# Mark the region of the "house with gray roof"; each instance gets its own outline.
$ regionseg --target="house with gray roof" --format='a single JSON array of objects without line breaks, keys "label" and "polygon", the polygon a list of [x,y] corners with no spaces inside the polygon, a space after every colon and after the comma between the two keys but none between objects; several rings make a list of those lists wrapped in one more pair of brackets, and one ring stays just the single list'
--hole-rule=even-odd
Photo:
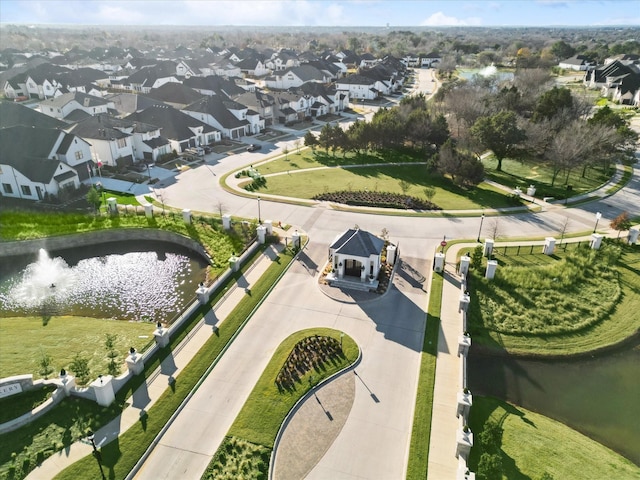
[{"label": "house with gray roof", "polygon": [[[183,112],[219,130],[224,138],[236,139],[246,135],[259,132],[259,123],[258,125],[252,124],[247,117],[248,109],[247,107],[226,97],[219,95],[205,96],[184,108]],[[256,128],[258,131],[254,132]]]},{"label": "house with gray roof", "polygon": [[72,126],[69,131],[91,143],[92,154],[97,163],[108,166],[121,168],[132,165],[134,161],[133,142],[132,135],[120,128],[120,125],[114,117],[105,114],[89,117]]},{"label": "house with gray roof", "polygon": [[0,101],[0,128],[20,125],[25,126],[47,128],[56,128],[61,129],[69,126],[67,123],[42,113],[36,110],[18,103],[7,101]]},{"label": "house with gray roof", "polygon": [[262,80],[263,85],[268,88],[285,90],[297,87],[309,82],[322,83],[327,83],[331,81],[331,76],[322,71],[310,64],[303,64],[297,67],[290,68],[282,72],[277,73]]},{"label": "house with gray roof", "polygon": [[115,110],[115,106],[107,99],[79,92],[72,92],[63,94],[53,98],[47,99],[41,102],[39,107],[41,112],[54,118],[63,119],[67,118],[70,113],[76,110],[81,110],[90,115],[97,115],[109,113],[109,109]]},{"label": "house with gray roof", "polygon": [[0,196],[39,201],[50,195],[58,196],[63,189],[77,189],[80,185],[81,180],[88,177],[91,160],[90,145],[81,138],[57,129],[18,125],[0,129]]},{"label": "house with gray roof", "polygon": [[221,141],[221,132],[215,128],[181,111],[169,106],[154,105],[142,111],[136,112],[124,118],[124,120],[142,122],[160,127],[161,136],[169,140],[171,151],[175,151],[181,153],[190,148],[206,145]]},{"label": "house with gray roof", "polygon": [[173,107],[179,109],[183,108],[188,105],[201,98],[204,95],[183,84],[170,82],[163,85],[157,88],[154,88],[146,95],[150,98],[160,101]]}]

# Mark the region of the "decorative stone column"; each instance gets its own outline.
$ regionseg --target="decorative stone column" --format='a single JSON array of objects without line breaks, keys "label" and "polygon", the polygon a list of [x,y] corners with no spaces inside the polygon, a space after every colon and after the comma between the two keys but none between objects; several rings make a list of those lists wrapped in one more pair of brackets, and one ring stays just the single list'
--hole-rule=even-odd
[{"label": "decorative stone column", "polygon": [[186,225],[190,225],[191,223],[191,210],[189,209],[183,209],[182,212],[183,220]]},{"label": "decorative stone column", "polygon": [[137,353],[134,347],[130,347],[129,354],[126,359],[127,368],[133,375],[137,375],[143,372],[144,368],[144,364],[142,356]]},{"label": "decorative stone column", "polygon": [[596,233],[591,234],[590,248],[595,250],[599,250],[603,237],[603,235]]},{"label": "decorative stone column", "polygon": [[234,272],[238,271],[240,267],[240,263],[239,259],[236,255],[232,255],[229,259],[229,265],[230,269]]},{"label": "decorative stone column", "polygon": [[469,428],[466,426],[458,430],[457,429],[456,440],[456,458],[461,457],[468,461],[470,451],[473,445],[473,434]]},{"label": "decorative stone column", "polygon": [[555,242],[556,242],[555,238],[551,237],[547,237],[546,239],[545,237],[545,243],[543,249],[543,254],[548,255],[553,255],[553,254],[555,250]]},{"label": "decorative stone column", "polygon": [[461,392],[457,392],[457,411],[456,416],[458,417],[462,415],[464,419],[468,418],[469,412],[473,402],[471,392],[466,388]]},{"label": "decorative stone column", "polygon": [[460,276],[465,277],[468,273],[469,268],[470,264],[470,257],[467,255],[465,255],[461,257],[460,262],[459,272]]},{"label": "decorative stone column", "polygon": [[264,220],[263,224],[266,229],[266,233],[269,235],[272,235],[273,233],[273,224],[272,220]]},{"label": "decorative stone column", "polygon": [[201,282],[196,290],[196,295],[198,300],[200,304],[205,304],[209,301],[210,293],[209,289],[206,288],[203,282]]},{"label": "decorative stone column", "polygon": [[107,211],[111,214],[116,214],[118,213],[117,204],[117,199],[113,197],[109,197],[108,199],[107,197]]},{"label": "decorative stone column", "polygon": [[439,273],[443,271],[444,270],[445,260],[445,254],[441,252],[437,252],[435,255],[434,260],[434,268],[433,266],[434,271]]},{"label": "decorative stone column", "polygon": [[493,279],[498,265],[498,262],[494,260],[489,260],[487,263],[486,273],[485,274],[485,278],[489,279]]},{"label": "decorative stone column", "polygon": [[634,245],[638,240],[640,229],[637,227],[629,229],[628,242],[630,245]]},{"label": "decorative stone column", "polygon": [[471,338],[468,334],[464,334],[458,337],[458,356],[462,355],[466,357],[468,353],[468,351],[471,345]]},{"label": "decorative stone column", "polygon": [[115,395],[112,382],[113,378],[110,374],[105,376],[100,375],[97,379],[90,384],[90,386],[94,391],[96,395],[96,400],[99,405],[106,407],[112,404],[115,399]]},{"label": "decorative stone column", "polygon": [[62,369],[60,373],[59,379],[61,383],[62,388],[66,397],[70,396],[70,392],[75,386],[75,376],[67,374],[66,370]]},{"label": "decorative stone column", "polygon": [[258,239],[258,243],[262,245],[266,243],[266,238],[267,228],[263,225],[259,225],[256,230]]},{"label": "decorative stone column", "polygon": [[301,237],[298,231],[296,229],[294,233],[292,236],[292,247],[295,249],[300,249],[301,243]]},{"label": "decorative stone column", "polygon": [[223,215],[222,216],[222,220],[223,228],[226,230],[230,230],[231,228],[231,217],[229,214],[225,214]]},{"label": "decorative stone column", "polygon": [[534,185],[530,185],[527,189],[527,195],[533,197],[534,197],[536,192],[536,188]]},{"label": "decorative stone column", "polygon": [[493,250],[494,244],[494,240],[492,239],[485,239],[485,242],[483,250],[483,256],[487,257],[491,257]]},{"label": "decorative stone column", "polygon": [[470,303],[470,296],[467,292],[463,292],[460,296],[459,305],[459,312],[463,311],[466,312],[468,311],[468,307]]},{"label": "decorative stone column", "polygon": [[146,204],[144,207],[145,211],[145,214],[147,218],[152,218],[153,216],[153,205],[151,204]]},{"label": "decorative stone column", "polygon": [[169,344],[170,338],[168,329],[164,328],[160,322],[157,322],[157,327],[154,333],[155,340],[157,345],[161,348],[165,347]]},{"label": "decorative stone column", "polygon": [[395,262],[397,250],[397,246],[390,244],[387,246],[386,253],[387,253],[386,258],[386,263],[392,266]]}]

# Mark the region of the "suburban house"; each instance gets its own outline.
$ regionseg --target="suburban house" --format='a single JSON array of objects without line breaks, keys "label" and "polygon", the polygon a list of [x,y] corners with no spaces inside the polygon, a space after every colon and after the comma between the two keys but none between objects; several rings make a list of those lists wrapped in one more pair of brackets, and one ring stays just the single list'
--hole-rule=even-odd
[{"label": "suburban house", "polygon": [[65,119],[74,111],[80,110],[89,115],[97,115],[109,113],[109,109],[115,109],[114,104],[107,99],[86,94],[79,92],[73,93],[66,93],[59,96],[42,101],[39,108],[41,112],[54,118]]},{"label": "suburban house", "polygon": [[286,90],[292,88],[298,87],[308,82],[323,83],[327,83],[331,81],[331,76],[323,72],[317,68],[309,64],[302,64],[302,65],[288,69],[280,73],[276,73],[275,75],[267,77],[261,81],[268,88]]},{"label": "suburban house", "polygon": [[584,82],[588,87],[601,90],[601,95],[623,104],[633,105],[635,100],[636,94],[640,86],[640,64],[630,61],[624,61],[616,60],[612,62],[587,71]]},{"label": "suburban house", "polygon": [[280,51],[273,54],[269,59],[264,62],[267,68],[274,72],[283,71],[289,68],[296,67],[300,65],[300,61],[294,51],[282,49]]},{"label": "suburban house", "polygon": [[157,88],[168,82],[181,83],[176,71],[176,63],[169,61],[162,61],[153,66],[145,67],[129,76],[126,81],[122,81],[122,87],[132,91],[146,94],[153,88]]},{"label": "suburban house", "polygon": [[274,118],[278,123],[283,124],[293,123],[302,121],[311,116],[311,109],[314,99],[310,96],[296,90],[297,91],[278,91],[270,92],[275,101],[274,108],[275,106]]},{"label": "suburban house", "polygon": [[349,99],[348,92],[344,91],[340,91],[336,89],[335,85],[324,85],[316,83],[307,83],[302,85],[299,89],[303,94],[312,97],[312,102],[310,108],[310,116],[317,117],[331,113],[336,113],[344,111],[349,106]]},{"label": "suburban house", "polygon": [[66,189],[77,189],[80,185],[81,180],[89,175],[88,166],[91,160],[90,144],[75,135],[56,129],[25,126],[20,125],[0,129],[0,196],[32,200],[41,200],[50,195],[57,196]]},{"label": "suburban house", "polygon": [[246,91],[240,94],[233,96],[232,99],[240,104],[245,105],[248,109],[257,113],[264,123],[263,127],[272,125],[274,121],[275,101],[273,96],[258,89],[251,92]]},{"label": "suburban house", "polygon": [[68,124],[53,117],[49,116],[29,107],[10,101],[0,101],[0,128],[19,125],[46,128],[55,128],[60,129],[67,128]]},{"label": "suburban house", "polygon": [[98,116],[88,118],[72,126],[69,131],[90,142],[94,159],[103,165],[120,168],[134,164],[133,142],[132,135],[119,128],[120,124],[115,122],[117,119],[108,115],[96,115]]},{"label": "suburban house", "polygon": [[218,95],[222,94],[231,97],[238,94],[244,93],[247,89],[238,86],[234,80],[218,76],[210,75],[212,76],[200,77],[192,77],[184,80],[182,84],[188,87],[203,95]]},{"label": "suburban house", "polygon": [[138,111],[141,111],[153,105],[166,105],[165,103],[142,94],[136,94],[123,92],[121,93],[108,94],[105,98],[113,104],[118,116],[122,117]]},{"label": "suburban house", "polygon": [[436,64],[441,62],[442,58],[440,54],[436,52],[431,52],[428,54],[420,56],[420,66],[428,68],[434,67]]},{"label": "suburban house", "polygon": [[[232,100],[225,96],[217,95],[205,96],[181,110],[187,114],[215,128],[221,132],[223,138],[227,138],[236,139],[246,135],[259,132],[260,126],[255,117],[258,113],[254,112],[251,119],[247,117],[248,109],[246,106]],[[257,122],[252,124],[250,120]]]},{"label": "suburban house", "polygon": [[381,256],[385,241],[368,232],[355,228],[357,229],[350,229],[336,237],[329,247],[329,252],[328,259],[337,275],[338,280],[346,277],[351,277],[362,282],[369,278],[376,279],[382,265]]},{"label": "suburban house", "polygon": [[221,140],[221,133],[213,127],[189,115],[184,112],[168,106],[155,105],[138,112],[133,113],[123,119],[158,126],[163,137],[169,140],[170,146],[170,150],[179,153],[183,153],[186,149],[210,144]]},{"label": "suburban house", "polygon": [[594,64],[593,62],[583,55],[577,54],[567,59],[563,60],[559,62],[558,67],[564,69],[568,69],[578,71],[585,71]]},{"label": "suburban house", "polygon": [[165,84],[160,87],[151,89],[151,90],[146,96],[155,100],[157,100],[178,109],[181,109],[202,97],[202,94],[183,84],[170,82]]},{"label": "suburban house", "polygon": [[80,68],[59,74],[55,79],[58,87],[70,92],[74,92],[78,91],[83,93],[87,93],[98,88],[105,89],[110,86],[109,77],[105,72],[91,68]]},{"label": "suburban house", "polygon": [[337,90],[341,90],[346,92],[351,100],[373,100],[379,98],[388,87],[377,80],[361,74],[356,74],[352,75],[349,75],[343,78],[336,80],[335,85]]},{"label": "suburban house", "polygon": [[47,63],[42,63],[35,67],[13,77],[4,82],[3,89],[6,98],[13,99],[23,97],[42,99],[54,97],[58,89],[58,85],[55,80],[58,75],[69,70],[68,69]]},{"label": "suburban house", "polygon": [[237,62],[236,65],[240,70],[243,74],[254,77],[260,77],[269,74],[270,70],[266,66],[261,56],[253,55]]}]

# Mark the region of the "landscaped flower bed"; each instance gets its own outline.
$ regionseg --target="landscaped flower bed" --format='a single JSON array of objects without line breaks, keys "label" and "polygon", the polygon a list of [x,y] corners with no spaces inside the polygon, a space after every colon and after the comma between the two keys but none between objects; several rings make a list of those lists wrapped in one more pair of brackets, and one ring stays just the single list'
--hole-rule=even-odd
[{"label": "landscaped flower bed", "polygon": [[335,192],[324,193],[313,197],[314,200],[327,201],[349,205],[374,207],[403,209],[424,210],[440,210],[440,207],[426,200],[416,197],[394,193],[384,192],[358,191],[339,191]]}]

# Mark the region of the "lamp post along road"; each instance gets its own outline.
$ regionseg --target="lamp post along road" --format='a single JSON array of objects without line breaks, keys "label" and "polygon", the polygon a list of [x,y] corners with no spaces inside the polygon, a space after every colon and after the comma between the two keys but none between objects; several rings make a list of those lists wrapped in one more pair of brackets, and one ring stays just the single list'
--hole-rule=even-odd
[{"label": "lamp post along road", "polygon": [[261,219],[260,202],[260,196],[257,197],[258,209],[258,224],[261,225]]},{"label": "lamp post along road", "polygon": [[96,459],[97,463],[98,463],[102,479],[107,480],[106,479],[102,466],[102,460],[100,451],[97,448],[95,442],[95,436],[93,432],[89,430],[87,437],[91,444],[93,449],[93,455]]},{"label": "lamp post along road", "polygon": [[596,220],[594,228],[593,233],[596,233],[597,228],[599,220],[600,220],[602,216],[601,212],[597,212],[595,218],[596,216]]},{"label": "lamp post along road", "polygon": [[480,227],[479,230],[477,240],[477,242],[480,242],[481,233],[484,219],[485,217],[484,212],[481,217]]}]

